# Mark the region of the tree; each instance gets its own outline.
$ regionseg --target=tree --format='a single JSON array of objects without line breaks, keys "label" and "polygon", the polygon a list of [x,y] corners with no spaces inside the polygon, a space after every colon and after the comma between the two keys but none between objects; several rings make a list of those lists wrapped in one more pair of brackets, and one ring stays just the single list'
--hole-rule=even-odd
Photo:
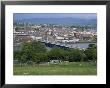
[{"label": "tree", "polygon": [[77,61],[84,61],[85,57],[86,59],[86,54],[85,56],[84,51],[77,49],[66,50],[58,48],[55,48],[51,50],[48,55],[49,59],[53,60],[56,59],[57,60],[68,61],[72,62]]},{"label": "tree", "polygon": [[45,44],[44,44],[40,42],[33,41],[31,44],[32,48],[33,51],[37,53],[45,53],[46,52],[46,48]]},{"label": "tree", "polygon": [[87,48],[94,48],[92,47],[96,48],[96,45],[94,44],[90,44],[88,45],[89,47]]},{"label": "tree", "polygon": [[44,62],[48,61],[48,58],[46,53],[35,53],[32,58],[33,62],[37,63],[38,65],[40,62]]},{"label": "tree", "polygon": [[34,52],[32,48],[32,47],[31,43],[23,43],[21,51],[22,53],[23,58],[25,56],[24,60],[25,58],[27,61],[31,60],[32,56]]},{"label": "tree", "polygon": [[19,51],[14,51],[14,60],[19,60],[17,59],[21,58],[21,52]]},{"label": "tree", "polygon": [[88,49],[85,50],[86,57],[86,61],[93,60],[91,61],[96,61],[97,59],[97,46],[95,45],[91,45],[93,46],[89,45]]},{"label": "tree", "polygon": [[76,62],[80,61],[84,61],[84,59],[86,56],[83,51],[82,51],[78,49],[72,49],[69,54],[69,61],[71,62],[75,61]]},{"label": "tree", "polygon": [[64,51],[65,52],[63,49],[57,48],[53,48],[48,54],[49,59],[52,60],[63,60],[65,55]]},{"label": "tree", "polygon": [[[29,43],[27,43],[25,42],[25,43],[22,43],[22,46],[20,51],[14,51],[14,60],[18,60],[19,62],[21,62],[21,63],[26,63],[27,61],[32,61],[33,59],[35,59],[35,56],[37,58],[40,57],[41,59],[40,61],[42,60],[43,61],[44,59],[47,59],[46,48],[44,44],[42,44],[41,42],[36,42],[37,41],[29,42]],[[43,54],[44,52],[45,54]],[[37,56],[39,56],[37,57]],[[39,55],[38,54],[39,54]],[[40,56],[41,55],[41,56]],[[38,60],[39,60],[39,59]],[[38,62],[38,61],[37,61]]]},{"label": "tree", "polygon": [[26,63],[27,62],[27,58],[28,58],[26,54],[24,52],[21,56],[21,58],[17,59],[22,63]]}]

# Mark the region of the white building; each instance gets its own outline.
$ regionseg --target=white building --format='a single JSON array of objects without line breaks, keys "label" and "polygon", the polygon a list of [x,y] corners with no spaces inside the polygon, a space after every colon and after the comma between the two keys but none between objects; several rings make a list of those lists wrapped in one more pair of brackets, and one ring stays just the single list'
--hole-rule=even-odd
[{"label": "white building", "polygon": [[34,38],[38,41],[42,41],[42,37],[36,37]]},{"label": "white building", "polygon": [[56,37],[56,39],[61,40],[65,38],[63,37],[58,37],[60,36]]}]

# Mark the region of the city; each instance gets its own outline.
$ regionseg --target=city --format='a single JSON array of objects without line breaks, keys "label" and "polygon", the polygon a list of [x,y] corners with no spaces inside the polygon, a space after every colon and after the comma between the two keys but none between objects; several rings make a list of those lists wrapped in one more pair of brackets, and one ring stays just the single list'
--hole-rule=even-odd
[{"label": "city", "polygon": [[[92,27],[94,28],[86,27],[88,26],[83,27],[79,26],[67,25],[62,25],[46,24],[33,25],[31,24],[21,24],[17,23],[19,24],[14,25],[14,46],[18,46],[23,42],[30,42],[34,40],[39,41],[46,43],[48,43],[62,46],[70,48],[77,48],[79,47],[73,44],[86,43],[96,43],[97,41],[97,33],[96,28]],[[82,49],[85,47],[80,47],[78,48]]]}]

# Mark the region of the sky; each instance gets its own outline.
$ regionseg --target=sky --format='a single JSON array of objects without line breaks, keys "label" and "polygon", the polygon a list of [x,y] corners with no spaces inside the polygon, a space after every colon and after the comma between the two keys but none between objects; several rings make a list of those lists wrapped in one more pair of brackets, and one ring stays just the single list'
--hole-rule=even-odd
[{"label": "sky", "polygon": [[19,19],[24,19],[37,18],[75,18],[88,19],[96,19],[97,18],[97,14],[95,13],[15,13],[13,14],[14,20],[18,19],[21,20]]}]

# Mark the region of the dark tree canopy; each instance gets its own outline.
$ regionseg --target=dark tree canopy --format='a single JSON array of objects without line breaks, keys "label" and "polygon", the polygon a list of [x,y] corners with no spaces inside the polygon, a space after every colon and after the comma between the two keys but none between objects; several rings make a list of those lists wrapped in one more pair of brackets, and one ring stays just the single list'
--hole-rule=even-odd
[{"label": "dark tree canopy", "polygon": [[47,62],[51,60],[59,60],[73,62],[88,61],[96,61],[97,59],[97,46],[94,44],[90,44],[88,48],[85,50],[74,49],[70,49],[66,50],[61,48],[53,48],[49,51],[46,50],[46,46],[43,43],[34,41],[33,42],[27,43],[23,43],[20,51],[14,51],[14,60],[18,60],[19,62],[24,63],[28,61],[31,61],[37,63],[43,62]]},{"label": "dark tree canopy", "polygon": [[97,46],[95,45],[91,45],[93,46],[89,45],[89,48],[85,50],[86,58],[87,62],[89,60],[96,61],[97,59]]}]

